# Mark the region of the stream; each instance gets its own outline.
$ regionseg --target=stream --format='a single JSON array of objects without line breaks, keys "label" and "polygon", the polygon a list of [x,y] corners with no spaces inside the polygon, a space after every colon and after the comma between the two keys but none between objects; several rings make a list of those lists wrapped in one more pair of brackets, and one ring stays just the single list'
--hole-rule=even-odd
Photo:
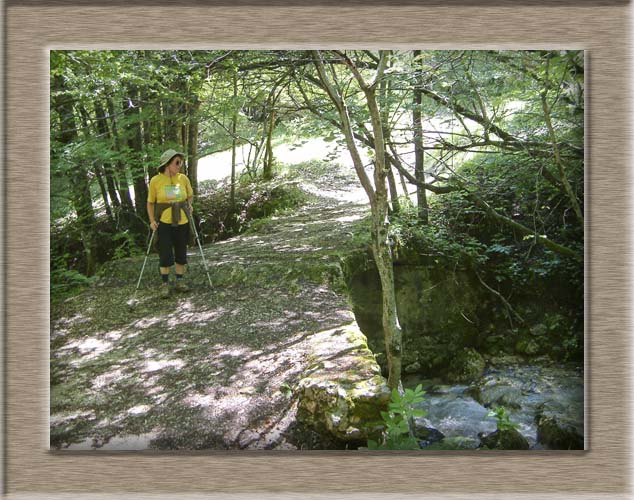
[{"label": "stream", "polygon": [[479,444],[479,433],[489,434],[497,429],[496,418],[487,416],[491,408],[503,406],[520,433],[526,438],[531,449],[551,449],[538,441],[538,431],[535,417],[546,408],[548,412],[573,425],[583,436],[584,408],[584,389],[583,368],[561,365],[545,366],[508,364],[488,368],[480,379],[468,385],[449,385],[437,380],[427,380],[411,376],[403,377],[404,388],[412,388],[421,383],[425,392],[425,401],[418,406],[427,412],[426,416],[417,420],[417,425],[434,428],[448,438],[461,438],[466,447],[476,448]]}]

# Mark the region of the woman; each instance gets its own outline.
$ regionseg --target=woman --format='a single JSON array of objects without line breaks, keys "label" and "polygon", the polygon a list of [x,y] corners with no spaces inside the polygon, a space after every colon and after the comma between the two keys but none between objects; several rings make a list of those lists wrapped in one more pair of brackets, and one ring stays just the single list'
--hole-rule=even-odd
[{"label": "woman", "polygon": [[170,286],[169,282],[170,268],[175,264],[176,283],[174,288],[178,291],[187,291],[188,288],[183,279],[187,262],[187,244],[189,237],[189,221],[187,213],[191,213],[191,205],[193,198],[193,191],[188,177],[179,171],[184,162],[184,154],[170,148],[161,155],[158,173],[150,180],[147,207],[147,211],[152,231],[158,231],[159,264],[162,281],[161,290],[161,296],[167,298],[170,294]]}]

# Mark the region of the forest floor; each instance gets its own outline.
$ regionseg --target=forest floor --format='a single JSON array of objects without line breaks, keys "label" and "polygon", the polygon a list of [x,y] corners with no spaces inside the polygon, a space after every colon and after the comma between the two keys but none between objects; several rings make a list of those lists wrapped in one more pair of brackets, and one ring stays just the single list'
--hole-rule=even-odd
[{"label": "forest floor", "polygon": [[156,255],[151,255],[134,309],[125,305],[134,291],[143,258],[115,260],[96,284],[80,294],[51,306],[51,450],[114,449],[293,449],[306,447],[306,434],[296,426],[297,399],[293,390],[316,359],[333,364],[344,363],[351,348],[344,329],[357,324],[346,294],[341,263],[349,255],[366,251],[369,240],[367,200],[351,167],[323,162],[318,169],[302,168],[287,182],[296,182],[311,195],[309,203],[294,212],[265,219],[246,234],[203,247],[213,285],[210,289],[197,245],[189,249],[188,293],[159,299]]}]

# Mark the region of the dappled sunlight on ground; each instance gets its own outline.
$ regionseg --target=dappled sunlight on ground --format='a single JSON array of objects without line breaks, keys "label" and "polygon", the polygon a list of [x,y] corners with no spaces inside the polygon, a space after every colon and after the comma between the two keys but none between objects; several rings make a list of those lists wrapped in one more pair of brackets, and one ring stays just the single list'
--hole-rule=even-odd
[{"label": "dappled sunlight on ground", "polygon": [[[345,330],[355,319],[347,299],[333,288],[331,270],[340,265],[339,253],[351,239],[354,229],[367,215],[367,201],[350,202],[359,194],[359,187],[337,169],[337,185],[315,185],[321,196],[292,214],[275,216],[255,232],[204,247],[214,287],[209,289],[196,252],[190,250],[190,292],[161,301],[153,284],[139,290],[137,307],[127,310],[124,305],[131,294],[131,285],[93,289],[66,302],[51,318],[51,448],[56,449],[170,449],[297,448],[293,432],[297,408],[296,387],[300,380],[317,369],[345,368],[352,353]],[[351,194],[345,205],[339,203]]]}]

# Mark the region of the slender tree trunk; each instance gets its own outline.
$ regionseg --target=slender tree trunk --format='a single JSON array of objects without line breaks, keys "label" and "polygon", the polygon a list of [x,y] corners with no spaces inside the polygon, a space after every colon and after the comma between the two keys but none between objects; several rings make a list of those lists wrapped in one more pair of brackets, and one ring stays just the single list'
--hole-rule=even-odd
[{"label": "slender tree trunk", "polygon": [[[129,189],[127,171],[127,166],[121,159],[117,159],[115,167],[116,173],[115,179],[119,196],[122,202],[122,207],[130,212],[134,212],[134,206]],[[117,109],[112,99],[108,99],[108,107],[111,120],[110,129],[111,137],[115,151],[120,153],[122,149],[117,124]]]},{"label": "slender tree trunk", "polygon": [[231,181],[230,202],[231,212],[233,213],[236,208],[235,190],[236,184],[236,154],[237,140],[236,135],[237,131],[238,109],[236,99],[237,101],[237,73],[233,73],[233,104],[234,108],[233,110],[231,131],[232,135],[232,148],[231,171]]},{"label": "slender tree trunk", "polygon": [[[104,204],[104,208],[107,216],[110,221],[113,222],[113,215],[108,198],[108,195],[105,183],[103,177],[104,177],[100,159],[94,158],[93,165],[95,176],[98,182]],[[86,135],[90,135],[88,131],[92,129],[90,122],[89,114],[83,105],[78,106],[78,107],[83,129],[86,133]]]},{"label": "slender tree trunk", "polygon": [[[381,120],[383,132],[384,143],[390,142],[390,136],[389,119],[387,101],[387,96],[390,90],[390,84],[386,79],[382,79],[379,83],[379,96],[381,104]],[[384,157],[384,164],[387,170],[387,179],[390,192],[391,204],[393,213],[399,213],[401,209],[395,177],[390,165]],[[388,60],[387,65],[388,69],[391,65],[391,60]]]},{"label": "slender tree trunk", "polygon": [[114,221],[113,214],[108,198],[108,194],[105,182],[104,181],[104,176],[102,168],[97,161],[94,166],[94,170],[100,189],[102,197],[104,201],[104,205],[105,211],[111,223],[115,222]]},{"label": "slender tree trunk", "polygon": [[[265,160],[263,170],[263,176],[265,180],[269,180],[273,178],[273,160],[274,162],[272,143],[272,137],[274,128],[275,118],[275,109],[271,108],[269,116],[269,121],[267,133],[266,143]],[[274,106],[274,103],[271,104]]]},{"label": "slender tree trunk", "polygon": [[414,134],[415,156],[415,179],[420,182],[417,189],[417,195],[418,217],[421,223],[425,225],[429,225],[429,213],[426,192],[425,188],[420,184],[425,183],[424,158],[424,141],[422,123],[422,95],[421,88],[423,83],[422,66],[420,59],[421,51],[415,49],[414,54],[414,66],[416,69],[416,83],[413,93],[413,105],[412,118]]},{"label": "slender tree trunk", "polygon": [[177,118],[177,105],[169,98],[163,101],[163,114],[162,127],[164,134],[163,143],[172,145],[179,144],[179,137],[180,129]]},{"label": "slender tree trunk", "polygon": [[[71,204],[77,216],[80,229],[86,262],[85,275],[92,276],[96,270],[96,220],[93,209],[88,170],[84,164],[77,162],[69,173],[69,182],[71,194]],[[74,104],[70,97],[64,94],[65,88],[64,76],[56,75],[53,84],[59,93],[52,97],[52,103],[59,113],[61,122],[60,127],[61,133],[59,138],[62,143],[70,146],[78,139],[75,120]]]},{"label": "slender tree trunk", "polygon": [[146,203],[147,203],[148,189],[145,179],[145,172],[143,160],[143,134],[140,110],[138,105],[140,98],[138,87],[132,84],[129,90],[129,108],[128,112],[134,119],[131,123],[131,129],[128,138],[128,145],[133,154],[128,155],[129,159],[129,164],[134,190],[134,201],[137,216],[142,220],[148,222]]},{"label": "slender tree trunk", "polygon": [[373,132],[375,136],[374,148],[375,152],[374,187],[366,173],[356,144],[346,103],[338,89],[328,75],[319,51],[314,51],[313,55],[320,79],[337,109],[341,119],[342,129],[358,176],[370,200],[372,225],[372,250],[380,278],[382,293],[382,322],[388,366],[388,387],[397,388],[400,384],[402,361],[402,333],[398,319],[394,281],[393,262],[388,239],[388,192],[386,183],[387,171],[385,160],[385,147],[380,112],[376,101],[375,90],[377,82],[382,78],[385,67],[386,52],[382,51],[378,69],[374,81],[369,85],[348,57],[344,54],[336,52],[342,57],[353,73],[364,93],[372,121]]},{"label": "slender tree trunk", "polygon": [[402,364],[402,332],[398,318],[394,280],[393,259],[389,243],[388,226],[388,194],[386,182],[389,167],[385,162],[385,144],[380,114],[374,94],[374,85],[366,85],[359,72],[355,75],[364,92],[370,113],[375,141],[375,154],[377,160],[374,173],[374,180],[376,196],[376,202],[372,217],[373,252],[381,280],[383,317],[383,329],[389,368],[388,384],[390,388],[397,388],[400,383]]},{"label": "slender tree trunk", "polygon": [[554,160],[559,172],[559,177],[576,216],[583,227],[584,218],[582,210],[576,196],[573,191],[567,176],[565,172],[563,163],[557,143],[555,131],[551,119],[551,111],[547,101],[547,96],[546,91],[541,93],[541,98],[545,121],[548,129],[553,151]]},{"label": "slender tree trunk", "polygon": [[388,166],[387,177],[388,185],[389,187],[390,197],[392,204],[392,209],[393,213],[400,213],[401,209],[395,176],[393,171]]},{"label": "slender tree trunk", "polygon": [[[114,168],[110,162],[103,162],[104,177],[105,177],[108,194],[111,203],[113,207],[117,208],[121,206],[114,178]],[[104,138],[108,138],[111,137],[108,127],[106,114],[104,108],[97,98],[93,103],[96,115],[95,126],[98,135]]]},{"label": "slender tree trunk", "polygon": [[188,166],[188,176],[195,194],[198,194],[198,125],[199,123],[198,112],[200,105],[198,98],[194,95],[191,96],[192,102],[189,112],[188,121],[188,140],[187,144]]}]

